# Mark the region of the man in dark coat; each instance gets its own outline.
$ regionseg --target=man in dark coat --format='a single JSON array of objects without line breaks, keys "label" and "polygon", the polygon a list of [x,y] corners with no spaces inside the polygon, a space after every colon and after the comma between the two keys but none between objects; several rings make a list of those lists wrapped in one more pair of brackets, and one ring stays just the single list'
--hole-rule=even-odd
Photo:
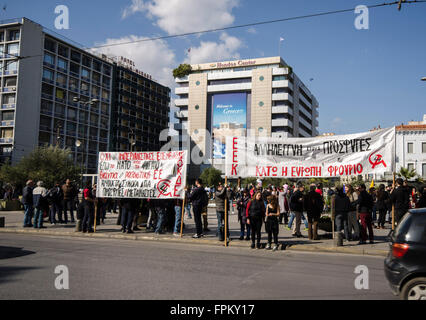
[{"label": "man in dark coat", "polygon": [[316,191],[316,186],[311,184],[310,191],[305,198],[304,205],[305,209],[307,212],[309,225],[308,226],[309,231],[308,232],[310,240],[318,240],[318,224],[320,219],[324,204],[322,196]]},{"label": "man in dark coat", "polygon": [[409,209],[409,193],[403,185],[404,181],[400,178],[396,180],[396,188],[391,191],[391,193],[390,197],[392,202],[395,207],[395,220],[397,224],[400,222]]},{"label": "man in dark coat", "polygon": [[207,194],[203,186],[203,183],[201,179],[197,179],[195,183],[196,186],[193,190],[188,197],[188,200],[193,202],[192,203],[197,233],[192,237],[197,239],[204,236],[203,232],[202,217],[202,212],[203,208],[207,205],[208,199]]}]

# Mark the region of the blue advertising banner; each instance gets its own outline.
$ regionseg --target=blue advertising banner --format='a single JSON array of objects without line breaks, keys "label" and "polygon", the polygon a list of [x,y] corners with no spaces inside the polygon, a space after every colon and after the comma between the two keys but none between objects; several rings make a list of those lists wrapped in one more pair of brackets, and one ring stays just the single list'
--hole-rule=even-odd
[{"label": "blue advertising banner", "polygon": [[247,127],[247,93],[228,93],[226,94],[218,94],[213,96],[213,108],[212,112],[213,116],[212,127],[212,132],[214,140],[214,144],[213,159],[225,159],[226,149],[226,136],[245,136]]}]

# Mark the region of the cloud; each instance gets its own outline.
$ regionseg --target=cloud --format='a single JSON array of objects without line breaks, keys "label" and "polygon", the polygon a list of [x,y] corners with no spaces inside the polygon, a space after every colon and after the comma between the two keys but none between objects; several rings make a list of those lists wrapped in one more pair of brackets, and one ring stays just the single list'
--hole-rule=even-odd
[{"label": "cloud", "polygon": [[187,58],[185,62],[192,64],[196,64],[210,62],[238,59],[240,58],[240,54],[238,52],[244,45],[242,41],[235,37],[229,35],[225,33],[222,33],[219,42],[208,42],[202,41],[199,47],[191,48],[191,52],[187,53]]},{"label": "cloud", "polygon": [[130,16],[139,12],[144,12],[146,8],[144,2],[141,0],[132,0],[132,4],[128,6],[123,10],[122,15],[122,19],[125,19]]},{"label": "cloud", "polygon": [[136,0],[132,0],[132,4],[127,7],[123,10],[122,17],[126,18],[131,15],[140,12],[144,12],[147,17],[155,21],[154,24],[161,28],[169,34],[177,34],[219,28],[234,24],[235,18],[232,14],[232,10],[239,5],[239,0],[154,0],[148,1]]},{"label": "cloud", "polygon": [[[163,85],[173,88],[175,83],[172,75],[172,71],[176,66],[176,59],[174,51],[169,48],[167,42],[161,40],[140,42],[96,49],[95,51],[111,56],[123,56],[135,62],[136,68],[151,75],[158,82]],[[116,39],[108,39],[101,43],[97,43],[96,46],[116,44],[125,42],[142,40],[147,38],[132,35]]]}]

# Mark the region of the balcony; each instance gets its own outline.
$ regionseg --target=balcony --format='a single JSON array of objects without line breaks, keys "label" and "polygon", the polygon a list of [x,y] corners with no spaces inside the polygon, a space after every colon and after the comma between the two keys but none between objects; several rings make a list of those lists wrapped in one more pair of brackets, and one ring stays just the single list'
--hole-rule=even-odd
[{"label": "balcony", "polygon": [[251,90],[252,88],[252,84],[250,83],[237,83],[235,84],[230,84],[216,85],[212,85],[208,86],[208,92],[211,93],[227,91],[242,91]]},{"label": "balcony", "polygon": [[2,110],[12,110],[16,108],[16,104],[6,104],[2,105]]},{"label": "balcony", "polygon": [[312,129],[312,125],[310,124],[304,119],[300,117],[299,120],[299,122],[309,129],[313,130]]},{"label": "balcony", "polygon": [[179,87],[175,89],[175,94],[178,95],[185,94],[189,94],[189,87]]},{"label": "balcony", "polygon": [[15,121],[11,120],[7,121],[1,121],[1,123],[0,123],[2,127],[13,127],[15,125]]},{"label": "balcony", "polygon": [[293,115],[293,109],[291,107],[287,106],[273,106],[272,109],[272,114],[288,114]]},{"label": "balcony", "polygon": [[293,98],[290,94],[286,93],[278,93],[276,94],[272,94],[272,101],[291,101],[289,102],[293,103]]},{"label": "balcony", "polygon": [[272,127],[289,127],[293,128],[293,122],[287,119],[283,118],[281,119],[273,119],[272,122]]},{"label": "balcony", "polygon": [[183,106],[188,106],[189,104],[189,99],[176,99],[175,101],[175,105],[178,107]]},{"label": "balcony", "polygon": [[272,88],[289,88],[293,91],[294,91],[294,87],[292,83],[290,81],[286,80],[280,80],[278,81],[273,81],[272,84]]}]

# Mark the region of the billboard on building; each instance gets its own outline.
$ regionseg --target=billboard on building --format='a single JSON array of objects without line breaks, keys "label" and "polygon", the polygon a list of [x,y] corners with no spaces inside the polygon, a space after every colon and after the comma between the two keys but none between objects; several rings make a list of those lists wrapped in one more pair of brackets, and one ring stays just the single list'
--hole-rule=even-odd
[{"label": "billboard on building", "polygon": [[217,94],[213,95],[212,114],[212,134],[214,142],[213,159],[225,159],[226,149],[226,137],[231,136],[246,136],[247,126],[247,93],[227,93],[225,94]]}]

